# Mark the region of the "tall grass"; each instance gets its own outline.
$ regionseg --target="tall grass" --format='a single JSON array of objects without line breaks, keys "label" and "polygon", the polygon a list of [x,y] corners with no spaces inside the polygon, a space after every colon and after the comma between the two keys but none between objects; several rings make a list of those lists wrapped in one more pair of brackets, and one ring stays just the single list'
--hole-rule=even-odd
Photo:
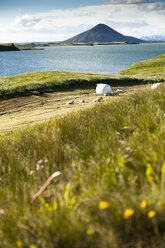
[{"label": "tall grass", "polygon": [[[0,148],[0,247],[30,247],[69,248],[74,247],[81,248],[102,248],[106,247],[119,248],[135,247],[140,248],[164,248],[165,218],[165,127],[165,87],[159,89],[154,91],[147,90],[138,92],[115,101],[96,105],[93,109],[87,110],[40,125],[22,130],[1,135]],[[31,205],[31,199],[51,174],[56,171],[61,171],[62,175],[53,180],[43,193]]]}]

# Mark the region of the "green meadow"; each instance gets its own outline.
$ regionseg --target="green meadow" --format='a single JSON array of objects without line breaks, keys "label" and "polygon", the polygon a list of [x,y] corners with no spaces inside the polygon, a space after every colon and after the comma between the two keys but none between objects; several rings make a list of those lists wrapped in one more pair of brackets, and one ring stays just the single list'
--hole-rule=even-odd
[{"label": "green meadow", "polygon": [[107,83],[113,86],[126,86],[142,84],[146,84],[159,81],[160,79],[151,78],[147,79],[143,78],[134,78],[126,76],[115,75],[105,74],[80,73],[69,72],[57,71],[44,71],[42,72],[27,73],[19,75],[7,77],[0,77],[0,99],[4,99],[16,97],[21,96],[30,95],[32,90],[33,91],[37,90],[43,92],[41,93],[48,92],[63,91],[67,91],[76,89],[80,89],[95,88],[96,84],[101,83]]},{"label": "green meadow", "polygon": [[[126,95],[115,100],[109,97],[107,102],[96,103],[91,109],[80,110],[44,123],[19,129],[11,132],[1,133],[0,148],[0,248],[127,248],[163,248],[165,244],[165,116],[165,87],[161,85],[158,89],[151,91],[150,87]],[[57,72],[40,72],[0,78],[2,90],[11,91],[5,98],[21,94],[24,90],[45,90],[50,92],[54,90],[65,90],[62,85],[68,86],[67,90],[73,90],[77,87],[93,87],[96,82],[108,82],[112,76],[88,74]],[[112,82],[121,85],[155,82],[160,80],[154,76],[149,79],[120,76]]]},{"label": "green meadow", "polygon": [[146,60],[141,62],[135,63],[126,69],[120,72],[120,73],[118,74],[127,76],[130,75],[134,75],[144,77],[151,77],[164,78],[165,76],[165,54],[162,54],[162,55]]}]

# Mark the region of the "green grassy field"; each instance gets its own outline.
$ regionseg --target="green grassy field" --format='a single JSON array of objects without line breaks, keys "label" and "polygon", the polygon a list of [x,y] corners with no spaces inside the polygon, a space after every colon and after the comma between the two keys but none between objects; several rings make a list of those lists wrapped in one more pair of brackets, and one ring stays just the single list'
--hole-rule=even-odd
[{"label": "green grassy field", "polygon": [[153,77],[153,76],[158,78],[160,77],[165,78],[165,54],[162,54],[162,55],[152,58],[151,59],[136,63],[132,65],[126,69],[120,72],[120,73],[118,74],[127,76],[130,75],[134,75],[144,77],[142,76],[149,77]]},{"label": "green grassy field", "polygon": [[[33,125],[50,120],[50,119],[55,118],[69,114],[71,112],[77,112],[83,109],[88,109],[94,106],[98,102],[93,102],[100,97],[96,95],[96,89],[79,89],[75,90],[57,92],[45,93],[41,95],[37,96],[33,95],[20,97],[0,101],[0,133],[9,131],[14,130],[18,128],[21,128],[27,125]],[[111,96],[111,101],[115,101],[119,98],[125,97],[127,95],[138,90],[146,89],[150,87],[150,85],[134,85],[130,86],[116,87],[117,86],[112,87],[112,91],[114,94],[118,88],[124,92],[114,96]],[[105,102],[109,101],[109,97],[105,96],[102,96],[102,101]],[[69,101],[74,101],[74,104],[70,105],[65,105]],[[78,102],[83,99],[85,103],[80,103]]]},{"label": "green grassy field", "polygon": [[[124,248],[128,247],[149,248],[163,248],[165,244],[164,238],[165,228],[165,161],[165,131],[164,127],[165,123],[164,113],[165,105],[165,87],[154,91],[146,90],[138,92],[111,102],[99,104],[92,109],[69,115],[41,125],[1,135],[0,146],[0,179],[1,183],[0,192],[0,247],[67,247],[97,247],[101,248],[105,247]],[[51,182],[40,196],[31,204],[31,199],[50,176],[57,171],[61,171],[61,175]]]},{"label": "green grassy field", "polygon": [[0,99],[12,98],[13,97],[26,95],[30,95],[32,90],[39,90],[43,92],[65,91],[68,90],[78,89],[95,88],[97,83],[107,83],[111,85],[120,86],[125,86],[137,84],[143,84],[147,83],[152,82],[152,80],[138,79],[133,79],[128,77],[116,76],[108,74],[103,74],[81,73],[64,72],[56,71],[44,71],[46,72],[27,73],[19,75],[7,77],[0,77]]},{"label": "green grassy field", "polygon": [[[92,107],[65,115],[45,123],[26,127],[9,132],[1,133],[0,148],[0,248],[114,248],[165,248],[165,124],[165,85],[151,91],[149,86],[145,85],[144,89],[140,89],[116,99],[109,97],[106,102],[97,103]],[[97,82],[111,82],[116,85],[129,85],[152,82],[161,80],[153,74],[151,78],[112,77],[108,75],[56,72],[40,72],[8,77],[0,77],[1,89],[1,97],[5,98],[29,94],[30,90],[54,91],[79,88],[92,88]],[[1,101],[1,107],[10,112],[17,110],[16,114],[19,114],[22,98]],[[40,97],[30,96],[25,98],[24,107],[28,109],[40,106]],[[59,103],[59,98],[53,94],[44,104],[46,109],[52,105],[54,96]],[[65,99],[66,95],[61,92],[61,97]],[[47,100],[43,95],[42,103]],[[8,124],[12,126],[12,117]],[[39,109],[39,114],[44,110]],[[78,94],[84,92],[80,90]]]}]

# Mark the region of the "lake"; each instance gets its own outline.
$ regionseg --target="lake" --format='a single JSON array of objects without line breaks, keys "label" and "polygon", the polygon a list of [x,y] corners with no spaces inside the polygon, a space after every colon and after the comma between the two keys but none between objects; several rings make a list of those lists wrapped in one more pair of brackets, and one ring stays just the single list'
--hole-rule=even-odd
[{"label": "lake", "polygon": [[27,72],[45,71],[54,70],[80,72],[107,73],[115,74],[132,64],[139,61],[148,59],[159,55],[165,53],[165,43],[146,43],[148,44],[128,45],[111,45],[89,46],[77,46],[55,47],[45,47],[45,50],[13,51],[15,52],[0,52],[0,76],[8,76],[15,75]]}]

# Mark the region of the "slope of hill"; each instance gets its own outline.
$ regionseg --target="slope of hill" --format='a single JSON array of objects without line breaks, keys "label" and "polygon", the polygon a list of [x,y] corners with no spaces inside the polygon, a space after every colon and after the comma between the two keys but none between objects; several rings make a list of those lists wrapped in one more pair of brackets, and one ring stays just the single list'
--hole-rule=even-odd
[{"label": "slope of hill", "polygon": [[137,42],[135,43],[143,42],[142,40],[129,36],[125,36],[118,32],[108,26],[104,24],[99,24],[97,25],[91,29],[77,35],[72,38],[69,39],[64,41],[65,42],[70,42],[68,43],[77,42],[86,42],[84,43],[91,42],[130,42]]},{"label": "slope of hill", "polygon": [[134,75],[143,76],[152,77],[152,76],[156,77],[160,76],[159,77],[165,78],[165,54],[163,54],[161,55],[156,57],[143,61],[135,63],[134,64],[130,66],[126,69],[118,73],[121,75]]}]

